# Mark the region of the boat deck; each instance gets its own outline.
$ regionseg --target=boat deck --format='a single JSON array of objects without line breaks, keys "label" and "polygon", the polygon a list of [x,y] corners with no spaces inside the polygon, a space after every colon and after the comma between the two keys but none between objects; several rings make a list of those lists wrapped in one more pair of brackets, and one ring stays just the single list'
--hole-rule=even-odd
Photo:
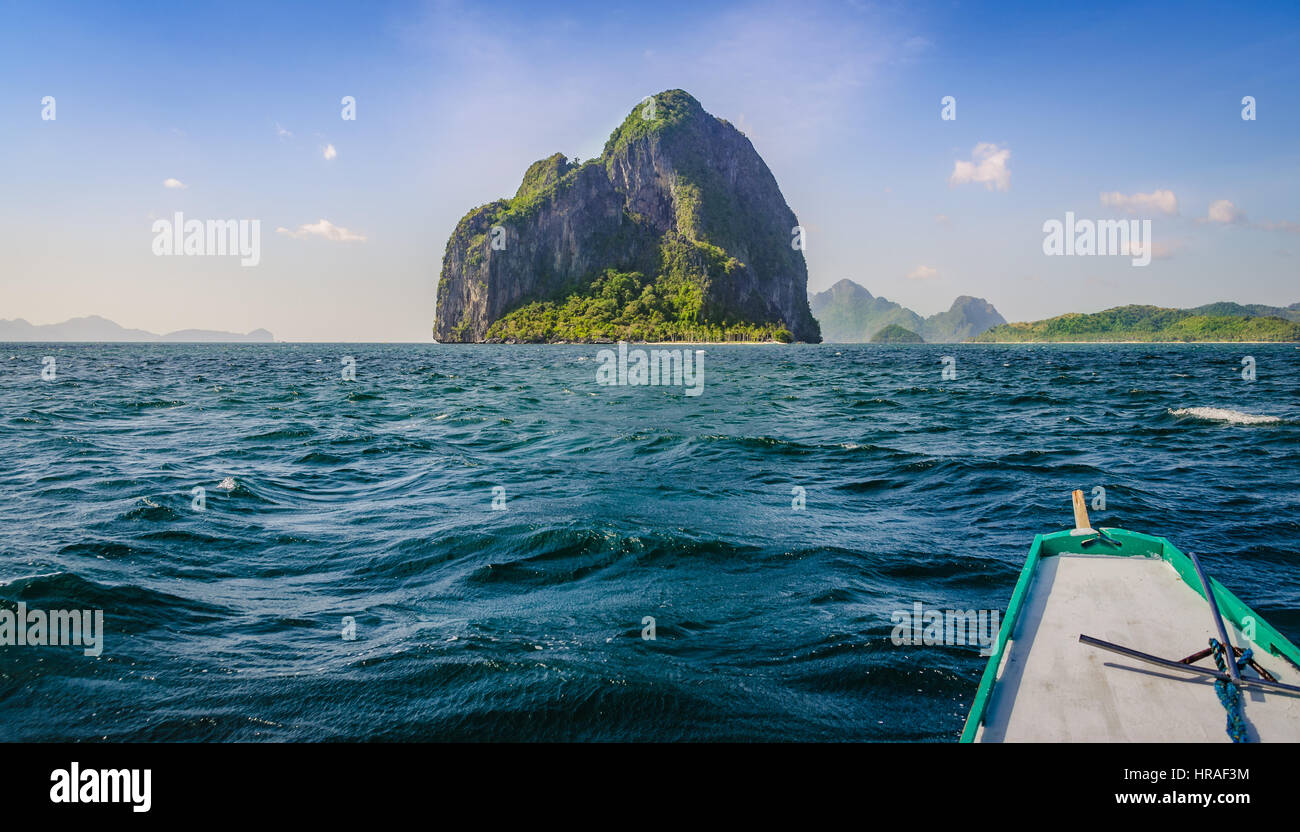
[{"label": "boat deck", "polygon": [[[1207,602],[1164,560],[1154,557],[1063,554],[1042,559],[1006,649],[978,742],[1230,742],[1224,726],[1226,714],[1209,679],[1170,671],[1079,643],[1081,633],[1176,661],[1206,646],[1215,629]],[[1242,700],[1249,741],[1300,741],[1300,696],[1242,687]],[[1300,672],[1282,658],[1256,648],[1255,659],[1283,683],[1300,684]],[[1225,621],[1230,639],[1243,649],[1253,646],[1236,626]],[[1196,664],[1213,668],[1209,656]]]}]

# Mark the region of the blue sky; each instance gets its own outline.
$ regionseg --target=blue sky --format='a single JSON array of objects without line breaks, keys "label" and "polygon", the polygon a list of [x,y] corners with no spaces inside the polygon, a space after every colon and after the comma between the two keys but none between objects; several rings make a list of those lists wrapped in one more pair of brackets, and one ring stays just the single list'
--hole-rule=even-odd
[{"label": "blue sky", "polygon": [[[1300,301],[1300,8],[1295,4],[721,3],[393,3],[231,4],[0,3],[0,246],[0,317],[48,323],[91,313],[154,332],[195,327],[244,331],[263,326],[285,340],[428,340],[440,257],[455,222],[473,206],[513,193],[528,163],[557,151],[586,159],[597,154],[610,131],[645,94],[681,87],[750,136],[805,228],[811,291],[847,277],[929,315],[962,293],[986,297],[1013,321],[1136,302],[1184,307],[1219,299],[1284,304]],[[1143,269],[1120,257],[1046,257],[1041,225],[1069,211],[1082,218],[1152,218],[1156,258]],[[189,218],[256,218],[261,220],[261,263],[244,269],[235,258],[153,256],[151,222],[179,210]],[[357,120],[339,118],[344,95],[357,98]],[[940,119],[942,97],[956,97],[957,120]],[[57,119],[41,120],[43,96],[56,97]],[[1245,95],[1256,98],[1257,120],[1240,118]],[[976,176],[953,176],[961,161],[975,163]]]}]

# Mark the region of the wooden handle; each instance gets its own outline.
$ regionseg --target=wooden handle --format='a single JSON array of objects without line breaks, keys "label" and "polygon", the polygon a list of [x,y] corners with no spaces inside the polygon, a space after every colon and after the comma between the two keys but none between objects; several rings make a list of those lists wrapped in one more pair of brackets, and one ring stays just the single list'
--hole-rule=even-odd
[{"label": "wooden handle", "polygon": [[1091,529],[1083,490],[1074,490],[1072,494],[1075,525],[1077,529]]}]

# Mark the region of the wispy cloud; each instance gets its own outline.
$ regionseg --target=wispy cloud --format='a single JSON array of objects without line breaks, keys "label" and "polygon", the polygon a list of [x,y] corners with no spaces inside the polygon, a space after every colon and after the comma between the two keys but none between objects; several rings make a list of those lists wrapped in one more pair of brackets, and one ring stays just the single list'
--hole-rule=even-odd
[{"label": "wispy cloud", "polygon": [[1176,195],[1166,188],[1147,193],[1136,193],[1128,195],[1115,191],[1100,194],[1101,203],[1106,206],[1117,208],[1131,214],[1143,214],[1162,213],[1168,215],[1178,214],[1178,203]]},{"label": "wispy cloud", "polygon": [[1210,204],[1205,221],[1224,224],[1237,224],[1245,222],[1245,214],[1230,201],[1222,198]]},{"label": "wispy cloud", "polygon": [[175,178],[168,178],[163,181],[163,187],[170,189],[186,189],[188,186],[183,183],[179,180]]},{"label": "wispy cloud", "polygon": [[920,265],[906,275],[907,280],[923,280],[937,278],[939,274],[938,270],[932,267],[924,265]]},{"label": "wispy cloud", "polygon": [[1181,240],[1171,240],[1165,243],[1154,241],[1150,241],[1153,259],[1161,260],[1173,258],[1177,252],[1185,247],[1185,243]]},{"label": "wispy cloud", "polygon": [[972,151],[972,157],[970,161],[956,160],[949,182],[950,186],[972,183],[982,184],[989,190],[1009,191],[1011,173],[1007,165],[1011,152],[1009,148],[1001,147],[994,143],[978,143]]},{"label": "wispy cloud", "polygon": [[283,127],[279,123],[275,123],[275,130],[277,137],[284,139],[294,136],[292,132]]},{"label": "wispy cloud", "polygon": [[1289,221],[1278,221],[1264,220],[1249,222],[1246,213],[1229,200],[1222,199],[1212,202],[1209,206],[1206,217],[1197,219],[1197,222],[1239,226],[1254,229],[1273,232],[1280,232],[1300,235],[1300,223]]},{"label": "wispy cloud", "polygon": [[277,227],[275,232],[297,239],[304,239],[314,237],[339,242],[365,242],[368,238],[363,234],[355,233],[345,228],[337,226],[322,218],[317,223],[300,225],[295,231],[284,227]]}]

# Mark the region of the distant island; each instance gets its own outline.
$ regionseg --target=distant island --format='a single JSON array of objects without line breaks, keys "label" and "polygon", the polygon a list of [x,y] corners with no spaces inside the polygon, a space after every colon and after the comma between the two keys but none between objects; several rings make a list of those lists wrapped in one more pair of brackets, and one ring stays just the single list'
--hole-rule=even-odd
[{"label": "distant island", "polygon": [[180,330],[161,335],[138,329],[127,329],[101,316],[93,315],[70,319],[58,324],[34,325],[21,318],[10,320],[0,319],[0,341],[11,342],[273,342],[273,335],[263,328],[244,334],[195,329]]},{"label": "distant island", "polygon": [[1122,306],[1095,313],[1071,313],[1040,321],[1002,324],[976,335],[972,340],[979,343],[1088,342],[1300,342],[1300,303],[1285,307],[1276,307],[1219,302],[1189,309],[1177,309],[1143,305]]},{"label": "distant island", "polygon": [[785,201],[773,175],[744,134],[729,123],[706,112],[695,98],[681,90],[668,90],[639,102],[610,136],[600,157],[583,162],[557,153],[531,164],[514,196],[475,208],[462,218],[448,240],[437,287],[433,337],[441,343],[509,343],[641,341],[821,341],[821,333],[807,302],[807,272],[798,220]]},{"label": "distant island", "polygon": [[870,343],[885,344],[918,344],[925,343],[924,339],[914,332],[896,324],[891,324],[876,332],[872,337]]},{"label": "distant island", "polygon": [[880,297],[875,297],[866,289],[852,280],[842,279],[825,291],[811,295],[810,309],[820,324],[824,341],[838,343],[864,343],[874,341],[876,335],[890,326],[895,326],[919,336],[925,342],[948,343],[965,341],[996,325],[1004,324],[1005,320],[992,305],[983,299],[966,296],[957,297],[948,311],[923,318],[912,310]]}]

